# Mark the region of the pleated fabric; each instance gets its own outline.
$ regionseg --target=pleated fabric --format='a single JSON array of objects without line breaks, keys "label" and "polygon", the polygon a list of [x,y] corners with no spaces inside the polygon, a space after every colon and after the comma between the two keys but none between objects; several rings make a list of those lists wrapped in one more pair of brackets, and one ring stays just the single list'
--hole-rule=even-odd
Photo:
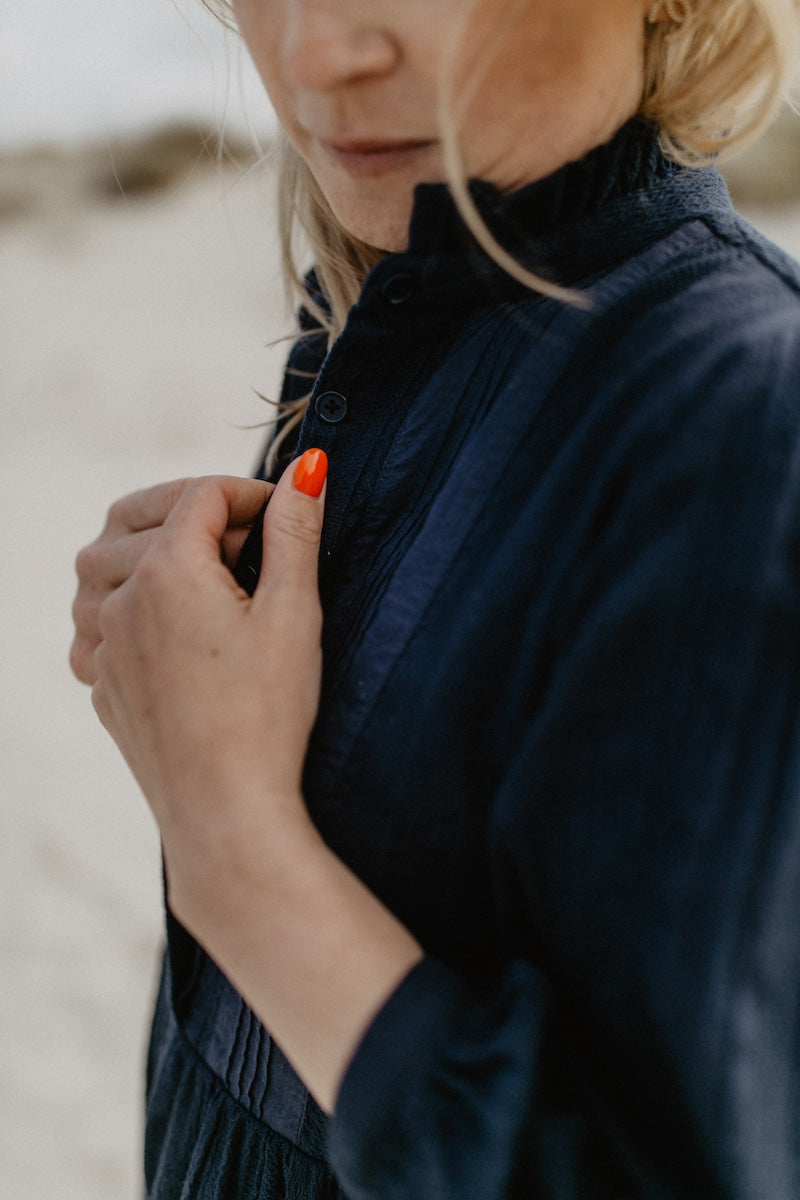
[{"label": "pleated fabric", "polygon": [[145,1176],[147,1200],[347,1200],[326,1163],[326,1118],[299,1081],[276,1045],[213,964],[202,952],[198,952],[195,971],[179,990],[174,987],[170,956],[166,953],[154,1018],[147,1069],[147,1110],[145,1132]]}]

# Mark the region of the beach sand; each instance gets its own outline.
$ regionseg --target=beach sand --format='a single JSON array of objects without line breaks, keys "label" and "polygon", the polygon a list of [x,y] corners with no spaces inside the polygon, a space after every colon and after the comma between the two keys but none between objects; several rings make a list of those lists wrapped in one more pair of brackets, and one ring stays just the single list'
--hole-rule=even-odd
[{"label": "beach sand", "polygon": [[[266,349],[267,341],[292,327],[278,287],[269,170],[211,166],[199,156],[198,143],[172,133],[157,140],[57,154],[35,152],[0,161],[0,351],[3,560],[0,600],[5,636],[2,700],[2,840],[0,844],[0,1195],[28,1200],[133,1200],[140,1195],[141,1063],[161,941],[159,848],[151,818],[129,774],[67,667],[74,552],[98,532],[111,499],[161,479],[208,472],[249,473],[263,432],[240,427],[262,423],[269,414],[252,389],[274,395],[286,345]],[[800,189],[781,193],[780,206],[746,170],[737,187],[755,223],[800,257]]]},{"label": "beach sand", "polygon": [[93,150],[61,158],[38,154],[6,162],[0,172],[0,389],[3,560],[0,600],[5,637],[2,696],[2,840],[0,846],[0,1196],[40,1200],[130,1200],[139,1195],[140,1061],[161,936],[159,847],[149,812],[111,741],[95,720],[87,691],[72,678],[67,665],[75,551],[99,532],[108,504],[118,495],[161,480],[202,473],[250,473],[264,432],[240,427],[264,422],[270,412],[251,389],[274,394],[286,348],[265,349],[267,340],[291,329],[277,285],[270,174],[178,160],[162,179],[145,180],[156,155],[143,147],[138,169],[133,152],[122,165],[135,186],[121,196],[108,154]]}]

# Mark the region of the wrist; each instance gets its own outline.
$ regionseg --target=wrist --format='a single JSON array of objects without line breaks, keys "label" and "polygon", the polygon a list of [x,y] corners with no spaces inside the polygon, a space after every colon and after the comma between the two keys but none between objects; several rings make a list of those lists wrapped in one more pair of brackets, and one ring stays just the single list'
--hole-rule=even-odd
[{"label": "wrist", "polygon": [[213,956],[216,942],[228,943],[251,921],[255,908],[269,908],[287,894],[288,887],[299,866],[326,849],[307,812],[300,791],[275,795],[262,793],[238,799],[235,808],[229,805],[224,819],[181,833],[164,834],[164,854],[167,871],[169,905],[173,913]]},{"label": "wrist", "polygon": [[169,888],[174,913],[209,953],[278,1042],[319,1103],[331,1112],[344,1071],[369,1023],[395,987],[423,955],[417,941],[328,848],[311,821],[301,797],[284,795],[253,806],[254,818],[248,827],[241,826],[217,856],[213,879],[208,869],[182,872],[177,889]]}]

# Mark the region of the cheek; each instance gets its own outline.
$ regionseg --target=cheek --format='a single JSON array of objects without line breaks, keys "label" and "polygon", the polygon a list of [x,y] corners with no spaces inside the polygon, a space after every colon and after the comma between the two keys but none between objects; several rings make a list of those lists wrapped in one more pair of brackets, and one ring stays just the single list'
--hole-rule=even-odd
[{"label": "cheek", "polygon": [[[634,6],[626,6],[623,20],[593,0],[589,10],[582,1],[561,6],[557,14],[525,25],[525,17],[482,68],[482,47],[471,45],[472,55],[464,57],[466,86],[475,88],[462,128],[466,157],[485,155],[502,170],[505,163],[512,172],[507,184],[514,184],[515,166],[523,168],[526,155],[536,173],[561,165],[557,159],[576,156],[609,134],[635,110],[640,93],[644,46],[644,27]],[[472,164],[479,170],[485,164],[477,161]]]},{"label": "cheek", "polygon": [[277,111],[281,98],[280,75],[278,68],[280,43],[282,36],[281,5],[265,5],[254,0],[233,0],[232,6],[240,35],[255,66],[266,91]]}]

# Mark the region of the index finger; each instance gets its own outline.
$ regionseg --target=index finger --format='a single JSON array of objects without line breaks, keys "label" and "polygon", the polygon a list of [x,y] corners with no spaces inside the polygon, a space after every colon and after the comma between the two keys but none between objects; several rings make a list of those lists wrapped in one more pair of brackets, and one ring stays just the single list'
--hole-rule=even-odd
[{"label": "index finger", "polygon": [[209,476],[192,481],[169,514],[164,525],[164,536],[179,538],[184,545],[196,539],[212,543],[217,554],[226,532],[233,528],[243,528],[252,523],[274,488],[271,484],[250,478],[223,476]]},{"label": "index finger", "polygon": [[129,494],[116,501],[109,509],[105,528],[110,531],[140,532],[162,526],[170,513],[192,482],[189,477],[158,484]]}]

